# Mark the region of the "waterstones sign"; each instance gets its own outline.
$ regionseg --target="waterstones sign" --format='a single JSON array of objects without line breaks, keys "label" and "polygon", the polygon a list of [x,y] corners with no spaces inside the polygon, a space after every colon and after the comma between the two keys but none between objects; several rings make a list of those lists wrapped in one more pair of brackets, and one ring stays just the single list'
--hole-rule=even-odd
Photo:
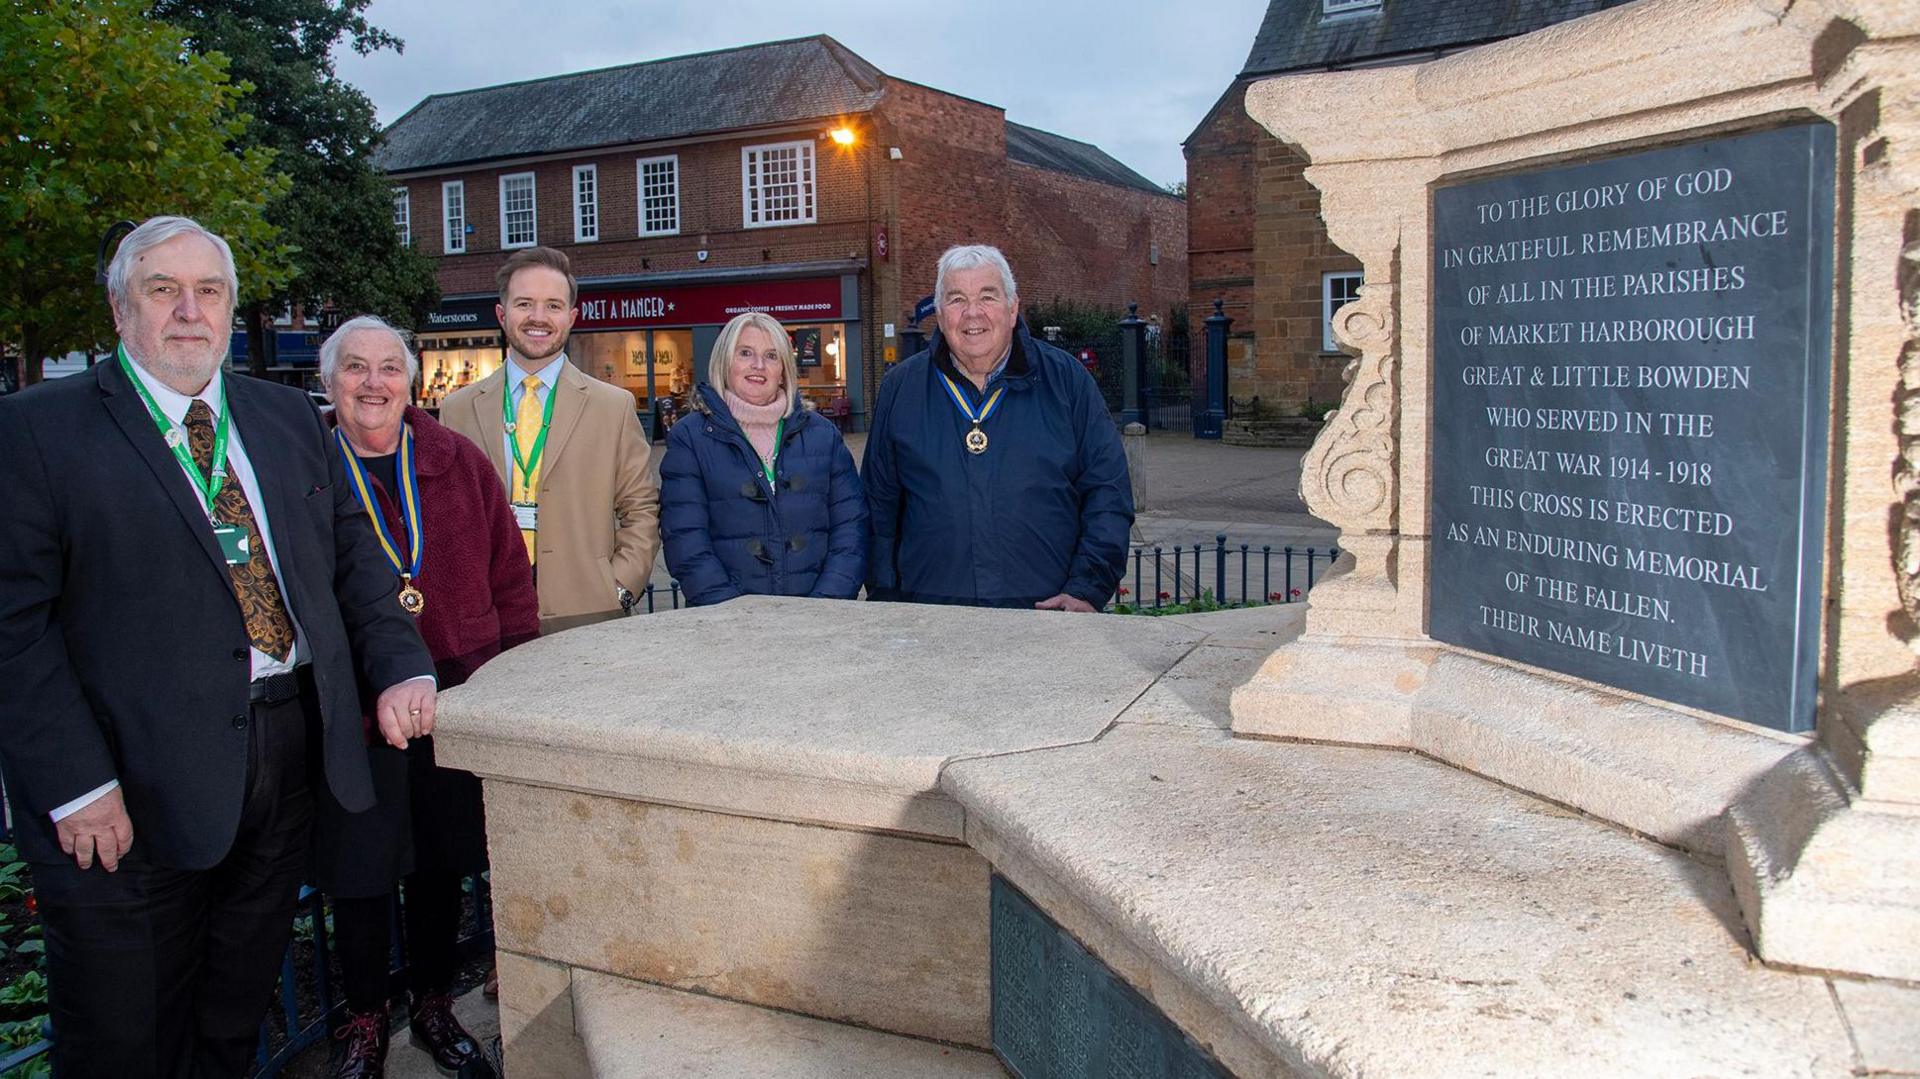
[{"label": "waterstones sign", "polygon": [[1818,648],[1831,330],[1834,138],[1831,126],[1795,126],[1444,188],[1434,193],[1433,580],[1430,632],[1436,639],[1758,724],[1795,731],[1812,727]]}]

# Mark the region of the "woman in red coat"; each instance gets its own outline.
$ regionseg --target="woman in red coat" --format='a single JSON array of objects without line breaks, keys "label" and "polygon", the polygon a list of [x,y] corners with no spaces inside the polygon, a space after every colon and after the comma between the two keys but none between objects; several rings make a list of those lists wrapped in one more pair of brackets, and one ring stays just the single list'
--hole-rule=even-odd
[{"label": "woman in red coat", "polygon": [[[337,449],[400,579],[399,601],[415,620],[434,660],[440,690],[459,685],[495,654],[538,636],[537,599],[525,547],[504,490],[484,452],[407,402],[418,364],[398,333],[378,318],[360,317],[343,324],[321,348],[321,376],[334,407]],[[356,1079],[382,1076],[389,1032],[387,992],[391,896],[404,875],[412,1037],[445,1073],[472,1077],[492,1074],[474,1038],[452,1017],[450,997],[462,878],[486,867],[481,785],[473,774],[435,766],[431,735],[408,740],[368,722],[366,729],[378,803],[363,813],[347,813],[323,792],[316,797],[314,883],[334,899],[335,935],[350,1016],[339,1035],[346,1043],[336,1075]]]}]

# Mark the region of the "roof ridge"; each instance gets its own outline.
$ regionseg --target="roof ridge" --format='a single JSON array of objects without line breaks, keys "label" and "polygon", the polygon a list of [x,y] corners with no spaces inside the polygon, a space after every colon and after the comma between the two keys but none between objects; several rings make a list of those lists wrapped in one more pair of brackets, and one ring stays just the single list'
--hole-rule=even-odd
[{"label": "roof ridge", "polygon": [[412,109],[407,110],[409,114],[428,101],[443,98],[452,98],[496,90],[621,71],[661,64],[814,41],[827,42],[837,45],[829,35],[822,33],[812,35],[739,45],[580,70],[430,94]]},{"label": "roof ridge", "polygon": [[[883,81],[890,77],[884,70],[828,34],[815,35],[823,43],[829,55],[844,72],[859,85],[862,90],[869,93],[880,92],[883,88]],[[855,60],[861,68],[856,71]]]},{"label": "roof ridge", "polygon": [[1011,120],[1006,120],[1006,124],[1050,138],[1092,148],[1103,153],[1108,153],[1097,144],[1089,141],[1077,139],[1049,130]]}]

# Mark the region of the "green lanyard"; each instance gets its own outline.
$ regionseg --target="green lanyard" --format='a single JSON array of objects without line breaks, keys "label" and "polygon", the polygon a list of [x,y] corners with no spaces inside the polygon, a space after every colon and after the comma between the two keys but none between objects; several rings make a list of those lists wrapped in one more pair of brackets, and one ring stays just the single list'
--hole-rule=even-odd
[{"label": "green lanyard", "polygon": [[784,417],[777,424],[772,454],[762,462],[762,468],[770,490],[775,486],[775,466],[781,447],[784,430]]},{"label": "green lanyard", "polygon": [[505,431],[509,437],[509,447],[522,476],[530,483],[539,464],[547,439],[553,412],[556,387],[549,386],[542,413],[541,427],[528,455],[523,457],[520,449],[513,409],[511,387],[503,396],[503,423]]},{"label": "green lanyard", "polygon": [[210,477],[204,477],[188,446],[184,430],[165,415],[135,372],[123,345],[118,348],[118,360],[127,377],[133,384],[161,435],[175,458],[185,470],[204,500],[210,519],[213,517],[215,500],[227,477],[226,454],[230,431],[230,413],[225,406],[223,387],[218,410],[215,438],[212,450],[212,472]]}]

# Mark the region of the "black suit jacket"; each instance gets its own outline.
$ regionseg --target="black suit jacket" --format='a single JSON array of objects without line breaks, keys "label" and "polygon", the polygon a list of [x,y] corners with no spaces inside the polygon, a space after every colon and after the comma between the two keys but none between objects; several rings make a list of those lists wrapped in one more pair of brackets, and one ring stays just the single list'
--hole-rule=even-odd
[{"label": "black suit jacket", "polygon": [[[151,864],[191,870],[215,865],[232,845],[242,807],[248,764],[249,639],[202,506],[125,372],[111,362],[0,400],[0,761],[22,853],[30,861],[63,860],[48,812],[111,780],[119,780],[135,833],[135,848]],[[434,669],[411,619],[397,604],[397,581],[344,477],[338,454],[313,403],[299,390],[230,374],[225,378],[228,407],[256,474],[283,590],[302,632],[320,696],[324,773],[337,800],[352,811],[373,803],[361,717],[362,696]]]}]

